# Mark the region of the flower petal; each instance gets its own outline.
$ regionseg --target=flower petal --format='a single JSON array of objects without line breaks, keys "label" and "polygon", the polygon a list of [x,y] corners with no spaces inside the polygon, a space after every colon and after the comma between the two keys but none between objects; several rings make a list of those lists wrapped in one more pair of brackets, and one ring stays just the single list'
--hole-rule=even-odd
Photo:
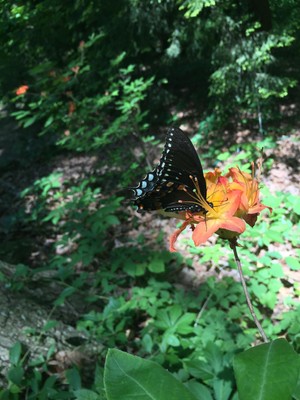
[{"label": "flower petal", "polygon": [[241,199],[242,193],[241,191],[235,190],[233,191],[228,193],[227,195],[227,199],[221,206],[217,207],[215,207],[215,211],[217,215],[218,214],[220,218],[224,218],[225,214],[227,216],[231,216],[235,214],[235,213],[239,207]]},{"label": "flower petal", "polygon": [[240,233],[244,232],[246,228],[245,221],[237,217],[232,217],[225,220],[223,220],[220,225],[220,228]]},{"label": "flower petal", "polygon": [[259,203],[255,205],[248,210],[248,214],[254,214],[259,213],[266,208],[268,208],[270,212],[272,212],[272,208],[264,205],[261,203]]},{"label": "flower petal", "polygon": [[196,226],[194,231],[192,235],[192,238],[194,242],[195,246],[197,246],[203,243],[211,236],[220,228],[220,220],[218,219],[212,219],[210,220],[205,220],[201,222]]},{"label": "flower petal", "polygon": [[190,221],[188,220],[184,222],[179,229],[176,230],[170,237],[169,242],[170,240],[169,247],[170,252],[175,252],[177,251],[174,246],[177,239],[180,234],[190,223]]}]

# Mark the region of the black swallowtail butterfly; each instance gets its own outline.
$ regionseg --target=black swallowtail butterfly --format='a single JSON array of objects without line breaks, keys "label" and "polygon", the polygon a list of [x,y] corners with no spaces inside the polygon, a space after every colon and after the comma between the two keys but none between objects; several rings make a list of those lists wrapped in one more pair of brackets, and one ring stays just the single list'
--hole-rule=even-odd
[{"label": "black swallowtail butterfly", "polygon": [[202,167],[198,156],[192,143],[185,133],[178,128],[170,128],[167,134],[166,141],[161,159],[158,166],[152,171],[148,173],[138,186],[132,189],[135,195],[134,204],[138,206],[138,211],[145,210],[145,211],[158,210],[162,209],[166,212],[178,212],[180,211],[205,212],[202,202],[206,202],[207,189]]}]

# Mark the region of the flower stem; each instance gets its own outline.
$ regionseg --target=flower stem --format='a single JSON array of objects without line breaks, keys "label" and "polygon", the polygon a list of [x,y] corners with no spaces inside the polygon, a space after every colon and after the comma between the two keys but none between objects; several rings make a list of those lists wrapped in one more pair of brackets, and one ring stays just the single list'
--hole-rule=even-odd
[{"label": "flower stem", "polygon": [[265,343],[269,342],[269,341],[259,321],[256,316],[250,297],[246,284],[242,269],[241,263],[237,252],[237,243],[236,239],[232,239],[231,241],[230,239],[230,247],[232,248],[234,255],[235,260],[239,273],[243,288],[247,303],[249,309],[253,319]]}]

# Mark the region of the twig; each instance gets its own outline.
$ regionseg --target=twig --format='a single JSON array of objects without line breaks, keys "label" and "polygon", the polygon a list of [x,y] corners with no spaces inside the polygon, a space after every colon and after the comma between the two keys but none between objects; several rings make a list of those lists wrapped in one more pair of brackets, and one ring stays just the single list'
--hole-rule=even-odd
[{"label": "twig", "polygon": [[256,316],[253,306],[251,302],[249,293],[246,284],[242,270],[242,268],[240,260],[237,253],[237,243],[236,239],[232,239],[230,242],[230,247],[232,248],[234,255],[235,260],[239,273],[243,288],[247,303],[249,309],[253,319],[265,343],[269,342],[269,341],[261,325]]},{"label": "twig", "polygon": [[205,301],[196,318],[196,320],[194,324],[194,327],[197,327],[198,325],[198,323],[207,305],[210,300],[210,299],[212,296],[212,295],[211,293]]}]

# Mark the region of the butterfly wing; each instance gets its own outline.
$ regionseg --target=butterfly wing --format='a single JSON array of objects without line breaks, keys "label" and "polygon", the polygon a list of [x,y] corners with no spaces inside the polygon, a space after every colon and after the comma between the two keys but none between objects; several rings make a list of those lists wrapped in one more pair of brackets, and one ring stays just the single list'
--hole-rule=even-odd
[{"label": "butterfly wing", "polygon": [[161,159],[158,166],[143,179],[136,188],[132,188],[136,197],[134,201],[139,210],[144,210],[148,211],[162,209],[169,212],[190,210],[194,212],[203,210],[200,205],[191,203],[194,193],[195,187],[191,176],[197,179],[202,197],[206,200],[206,184],[201,163],[194,147],[189,138],[178,128],[170,128],[167,134],[166,141]]}]

